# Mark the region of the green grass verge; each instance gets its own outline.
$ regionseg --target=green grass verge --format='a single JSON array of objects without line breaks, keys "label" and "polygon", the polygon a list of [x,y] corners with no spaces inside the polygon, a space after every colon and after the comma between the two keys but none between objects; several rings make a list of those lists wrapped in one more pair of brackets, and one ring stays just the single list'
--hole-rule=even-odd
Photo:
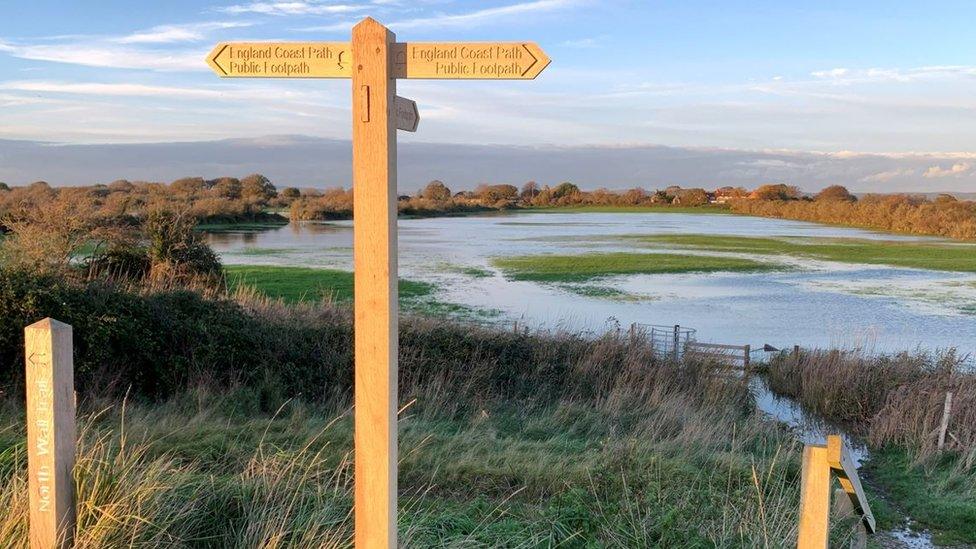
[{"label": "green grass verge", "polygon": [[912,467],[905,450],[888,448],[874,452],[865,470],[872,483],[880,487],[892,500],[921,526],[933,531],[933,540],[940,545],[967,544],[976,544],[976,474],[961,472],[954,458],[947,458],[933,465]]},{"label": "green grass verge", "polygon": [[890,241],[859,239],[808,239],[781,237],[745,237],[695,234],[691,235],[666,235],[634,236],[626,238],[650,244],[661,244],[701,250],[769,255],[786,255],[847,263],[886,265],[947,271],[976,272],[976,245],[934,242]]},{"label": "green grass verge", "polygon": [[492,259],[492,264],[503,270],[508,277],[517,280],[548,282],[580,282],[613,275],[732,271],[759,271],[777,268],[773,265],[741,258],[677,254],[617,253],[593,253],[574,255],[533,255]]},{"label": "green grass verge", "polygon": [[[337,301],[350,301],[353,296],[353,273],[339,270],[298,267],[227,265],[225,269],[230,290],[243,286],[252,286],[260,293],[292,303],[304,301],[317,301],[325,297],[331,297]],[[400,298],[407,299],[426,297],[432,294],[436,288],[431,284],[401,279],[399,283]]]}]

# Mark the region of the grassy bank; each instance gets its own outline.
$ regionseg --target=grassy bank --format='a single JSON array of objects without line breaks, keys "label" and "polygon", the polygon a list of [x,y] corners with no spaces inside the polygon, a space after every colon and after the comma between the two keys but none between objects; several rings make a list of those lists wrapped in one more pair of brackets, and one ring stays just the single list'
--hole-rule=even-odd
[{"label": "grassy bank", "polygon": [[976,272],[976,246],[967,244],[857,239],[827,239],[741,237],[714,235],[653,235],[629,237],[628,240],[700,250],[766,255],[783,255],[846,263],[869,264],[963,272]]},{"label": "grassy bank", "polygon": [[[406,547],[593,547],[693,547],[787,545],[793,541],[798,476],[796,447],[738,412],[711,412],[700,404],[679,403],[680,392],[627,412],[599,404],[569,401],[529,411],[494,405],[455,419],[436,410],[453,406],[448,398],[416,404],[400,420],[400,541]],[[217,393],[198,390],[153,406],[129,402],[123,419],[121,404],[101,402],[102,414],[81,420],[82,443],[78,468],[78,549],[135,546],[278,547],[351,547],[352,423],[348,414],[292,401],[273,417],[248,407],[255,396],[246,392]],[[27,515],[22,419],[10,408],[0,419],[0,504],[6,509],[0,520],[0,546],[14,548],[26,547]],[[736,429],[740,438],[730,441],[722,428]]]},{"label": "grassy bank", "polygon": [[747,259],[726,257],[674,254],[620,253],[593,253],[574,255],[535,255],[492,259],[492,265],[503,270],[506,276],[516,280],[548,282],[580,282],[615,275],[732,271],[760,271],[776,268],[775,266]]}]

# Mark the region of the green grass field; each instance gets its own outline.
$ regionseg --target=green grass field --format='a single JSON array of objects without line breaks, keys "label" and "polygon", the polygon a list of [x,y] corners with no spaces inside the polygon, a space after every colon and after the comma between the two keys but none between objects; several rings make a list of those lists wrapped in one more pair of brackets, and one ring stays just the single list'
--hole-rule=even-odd
[{"label": "green grass field", "polygon": [[631,241],[701,250],[766,255],[784,255],[847,263],[871,264],[961,272],[976,272],[976,245],[942,242],[925,242],[855,239],[807,239],[783,237],[742,237],[741,236],[699,235],[659,235],[626,237]]},{"label": "green grass field", "polygon": [[501,269],[510,279],[545,282],[580,282],[615,275],[734,271],[759,271],[775,269],[775,265],[739,258],[678,254],[660,254],[615,252],[611,253],[591,253],[575,255],[532,255],[493,259],[492,264]]},{"label": "green grass field", "polygon": [[[259,293],[291,303],[306,301],[318,301],[324,298],[332,298],[339,302],[350,301],[353,296],[353,272],[337,270],[296,267],[227,265],[225,269],[229,286],[232,290],[242,286],[253,286]],[[400,279],[399,284],[400,297],[406,299],[426,297],[432,294],[435,288],[431,284]]]}]

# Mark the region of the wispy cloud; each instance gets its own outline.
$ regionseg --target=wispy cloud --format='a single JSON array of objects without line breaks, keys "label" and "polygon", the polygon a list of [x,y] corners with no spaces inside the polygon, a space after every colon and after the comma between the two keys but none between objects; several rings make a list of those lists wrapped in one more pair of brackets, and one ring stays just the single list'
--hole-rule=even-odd
[{"label": "wispy cloud", "polygon": [[255,14],[281,16],[323,15],[346,14],[364,11],[377,2],[356,4],[315,1],[297,1],[259,2],[252,2],[220,8],[219,11],[232,14]]},{"label": "wispy cloud", "polygon": [[[467,27],[493,22],[519,16],[562,10],[588,3],[591,0],[535,0],[503,6],[488,8],[462,13],[451,14],[441,13],[428,16],[390,22],[387,26],[395,30],[428,28]],[[306,27],[295,30],[310,32],[331,32],[347,30],[354,25],[356,21],[348,20],[326,25]]]},{"label": "wispy cloud", "polygon": [[0,50],[13,56],[22,59],[107,68],[140,69],[159,71],[183,71],[190,70],[203,71],[208,69],[202,61],[206,50],[196,50],[148,49],[137,48],[130,45],[87,41],[87,42],[53,44],[0,44]]},{"label": "wispy cloud", "polygon": [[564,41],[560,45],[565,47],[576,48],[584,48],[584,49],[596,47],[600,45],[601,39],[591,37],[583,38]]},{"label": "wispy cloud", "polygon": [[840,84],[868,83],[873,82],[899,82],[904,83],[927,80],[948,80],[962,78],[976,78],[976,66],[956,65],[936,65],[907,68],[875,68],[861,69],[837,68],[826,70],[815,71],[811,73],[814,78]]},{"label": "wispy cloud", "polygon": [[897,169],[889,170],[868,175],[861,178],[857,181],[868,183],[886,183],[896,179],[913,176],[916,174],[916,170],[909,168],[901,168]]},{"label": "wispy cloud", "polygon": [[253,24],[249,22],[205,22],[180,25],[164,25],[156,26],[146,30],[133,33],[119,38],[110,40],[121,44],[173,43],[178,42],[196,42],[206,39],[215,31],[227,29],[248,27]]}]

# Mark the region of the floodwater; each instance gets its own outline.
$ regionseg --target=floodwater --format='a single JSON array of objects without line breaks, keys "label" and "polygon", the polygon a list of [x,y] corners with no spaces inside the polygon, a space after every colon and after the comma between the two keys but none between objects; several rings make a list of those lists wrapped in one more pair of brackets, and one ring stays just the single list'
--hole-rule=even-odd
[{"label": "floodwater", "polygon": [[[756,273],[673,274],[616,276],[573,286],[508,280],[489,264],[493,257],[546,253],[573,254],[601,251],[663,252],[672,250],[614,237],[626,235],[695,234],[750,236],[836,237],[899,240],[923,239],[800,222],[727,215],[658,213],[510,213],[495,215],[399,220],[399,260],[401,277],[432,282],[439,288],[436,299],[495,312],[495,317],[538,328],[600,331],[634,322],[695,327],[699,341],[741,345],[833,347],[879,352],[921,349],[933,351],[956,347],[961,353],[976,353],[976,274],[951,273],[914,269],[782,258],[752,258],[782,263],[784,270]],[[255,233],[229,232],[207,235],[210,243],[227,264],[278,265],[352,269],[352,222],[327,223],[302,223]]]}]

